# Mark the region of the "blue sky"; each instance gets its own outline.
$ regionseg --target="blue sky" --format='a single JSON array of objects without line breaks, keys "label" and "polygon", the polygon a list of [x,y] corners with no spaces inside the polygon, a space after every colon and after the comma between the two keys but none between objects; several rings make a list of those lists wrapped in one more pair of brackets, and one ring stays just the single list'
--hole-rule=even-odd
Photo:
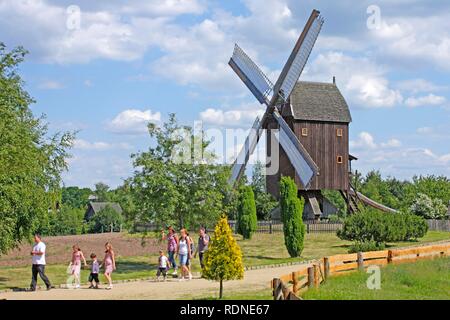
[{"label": "blue sky", "polygon": [[[65,185],[92,186],[100,180],[114,187],[133,173],[130,154],[146,149],[151,143],[145,129],[146,122],[161,123],[174,111],[180,121],[190,125],[201,119],[207,128],[249,128],[254,119],[263,109],[240,82],[227,63],[235,41],[275,80],[312,9],[319,9],[325,18],[324,26],[301,79],[329,82],[336,76],[338,86],[349,104],[353,119],[350,128],[350,151],[360,159],[353,166],[363,172],[376,168],[384,175],[407,179],[416,174],[440,174],[450,176],[450,3],[446,1],[404,0],[392,1],[313,1],[269,0],[215,1],[193,0],[132,1],[20,1],[0,0],[0,38],[9,48],[22,44],[30,53],[21,70],[27,89],[37,102],[31,107],[36,116],[45,112],[52,132],[64,130],[79,130],[69,163],[70,169],[64,176]],[[369,5],[376,5],[380,14],[375,25],[366,23],[373,15]]]}]

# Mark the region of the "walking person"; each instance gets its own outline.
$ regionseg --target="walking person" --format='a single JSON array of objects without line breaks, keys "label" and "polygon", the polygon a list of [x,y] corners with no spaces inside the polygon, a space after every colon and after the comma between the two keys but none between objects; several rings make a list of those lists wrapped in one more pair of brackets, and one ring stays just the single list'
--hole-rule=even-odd
[{"label": "walking person", "polygon": [[210,240],[210,236],[206,233],[206,229],[202,226],[199,230],[199,234],[198,245],[195,252],[194,257],[198,254],[199,254],[199,259],[202,270],[204,267],[203,259],[204,257],[204,253],[207,251],[209,242]]},{"label": "walking person", "polygon": [[103,265],[105,269],[105,270],[104,274],[108,281],[109,285],[106,289],[109,290],[113,288],[112,279],[112,272],[117,269],[116,268],[115,260],[115,256],[111,243],[107,242],[105,245],[105,256],[103,261]]},{"label": "walking person", "polygon": [[37,282],[37,275],[39,274],[40,278],[44,281],[48,291],[52,288],[51,284],[45,273],[46,258],[45,260],[46,245],[41,240],[41,236],[35,233],[34,238],[35,243],[30,254],[32,257],[32,280],[30,286],[30,291],[35,291]]},{"label": "walking person", "polygon": [[81,265],[81,261],[82,259],[86,268],[87,264],[84,256],[82,251],[81,250],[78,245],[75,245],[71,248],[73,249],[71,263],[71,273],[74,277],[75,283],[75,288],[78,289],[80,288],[80,281]]},{"label": "walking person", "polygon": [[190,256],[189,254],[187,260],[186,265],[188,270],[188,274],[189,280],[192,280],[191,265],[191,261],[190,257],[194,254],[195,248],[194,242],[190,236],[189,237],[189,232],[186,231],[187,237],[188,241],[189,239],[190,246],[189,244]]},{"label": "walking person", "polygon": [[179,259],[180,265],[182,269],[180,281],[183,281],[189,274],[189,270],[187,266],[187,259],[192,257],[191,251],[190,248],[190,241],[187,235],[186,229],[182,229],[180,232],[180,237],[178,243],[177,253],[179,257]]},{"label": "walking person", "polygon": [[[99,280],[98,276],[100,267],[98,262],[97,257],[95,253],[91,253],[90,258],[92,259],[91,272],[88,280],[90,283],[89,289],[96,288],[94,289],[98,289]],[[95,281],[95,286],[94,284]]]},{"label": "walking person", "polygon": [[178,238],[172,226],[169,226],[167,236],[162,230],[162,240],[166,240],[168,241],[168,245],[167,249],[169,261],[171,266],[174,270],[175,271],[171,274],[173,275],[177,275],[177,265],[175,259],[175,255],[177,251],[178,247]]},{"label": "walking person", "polygon": [[157,276],[156,281],[159,281],[161,274],[163,275],[163,281],[166,281],[167,269],[168,271],[170,263],[168,259],[164,254],[163,250],[160,250],[159,253],[160,255],[158,259],[158,268],[156,276]]}]

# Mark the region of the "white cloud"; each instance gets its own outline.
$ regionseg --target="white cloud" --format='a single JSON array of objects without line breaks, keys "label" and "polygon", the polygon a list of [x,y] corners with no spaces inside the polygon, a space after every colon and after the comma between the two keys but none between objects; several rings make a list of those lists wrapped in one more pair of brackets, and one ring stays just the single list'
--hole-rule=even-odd
[{"label": "white cloud", "polygon": [[416,132],[420,134],[429,134],[433,132],[433,128],[429,127],[421,127],[417,129]]},{"label": "white cloud", "polygon": [[60,82],[53,80],[45,80],[41,82],[40,82],[38,86],[39,89],[50,90],[56,90],[63,89],[64,87],[64,85]]},{"label": "white cloud", "polygon": [[351,148],[360,149],[375,149],[377,146],[372,135],[370,133],[366,132],[361,132],[358,136],[357,140],[350,141],[350,146]]},{"label": "white cloud", "polygon": [[199,1],[195,0],[156,0],[151,1],[127,1],[127,4],[121,8],[121,12],[129,14],[149,15],[154,16],[176,16],[184,14],[199,14],[203,13],[206,9],[204,4]]},{"label": "white cloud", "polygon": [[392,107],[402,103],[403,98],[400,92],[391,88],[389,82],[385,76],[387,70],[375,64],[369,59],[362,57],[357,58],[348,56],[341,52],[328,52],[323,54],[319,54],[311,64],[303,78],[312,80],[330,82],[331,76],[336,76],[338,87],[342,90],[344,97],[348,100],[350,105],[363,108],[380,107]]},{"label": "white cloud", "polygon": [[149,122],[156,123],[161,120],[161,112],[154,112],[154,113],[150,110],[146,110],[142,111],[137,109],[127,109],[118,114],[115,118],[108,122],[107,127],[110,131],[117,133],[128,134],[142,134],[147,132],[147,125]]},{"label": "white cloud", "polygon": [[251,109],[243,107],[242,109],[228,110],[209,108],[201,112],[200,113],[200,119],[207,124],[213,125],[230,127],[245,126],[250,126],[258,115],[261,119],[261,117],[264,113],[264,108],[253,108]]},{"label": "white cloud", "polygon": [[400,81],[395,85],[398,89],[410,92],[414,94],[422,92],[434,92],[444,90],[448,88],[446,87],[437,85],[427,80],[420,78],[415,78],[417,79],[412,79]]},{"label": "white cloud", "polygon": [[92,81],[88,79],[84,81],[83,84],[87,87],[92,87],[93,85]]},{"label": "white cloud", "polygon": [[446,102],[446,98],[442,96],[438,96],[430,93],[431,94],[425,95],[427,96],[414,97],[410,97],[405,100],[405,105],[409,107],[430,106],[436,106],[444,104]]},{"label": "white cloud", "polygon": [[403,144],[397,139],[391,139],[384,143],[381,143],[381,146],[385,148],[392,148],[399,147]]}]

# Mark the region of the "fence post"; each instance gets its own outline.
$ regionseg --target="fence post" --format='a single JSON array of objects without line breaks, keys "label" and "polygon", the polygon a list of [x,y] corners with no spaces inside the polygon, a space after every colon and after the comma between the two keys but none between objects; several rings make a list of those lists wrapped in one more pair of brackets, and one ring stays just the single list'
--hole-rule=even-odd
[{"label": "fence post", "polygon": [[329,277],[330,273],[330,264],[329,259],[328,257],[324,257],[324,276],[325,280]]},{"label": "fence post", "polygon": [[279,278],[275,278],[272,280],[273,294],[274,300],[284,300],[284,297],[281,283],[282,283],[280,279]]},{"label": "fence post", "polygon": [[269,233],[272,234],[273,230],[272,232],[272,221],[270,221],[269,229]]},{"label": "fence post", "polygon": [[309,223],[306,223],[307,229],[307,233],[310,233],[310,230]]},{"label": "fence post", "polygon": [[360,270],[364,270],[364,263],[363,256],[362,252],[357,252],[357,259],[358,269]]},{"label": "fence post", "polygon": [[296,274],[296,272],[292,272],[292,277],[293,289],[293,293],[296,294],[298,290],[298,280]]},{"label": "fence post", "polygon": [[314,264],[313,267],[314,284],[314,287],[317,288],[319,287],[320,281],[319,275],[320,269],[319,271],[320,266],[318,264]]},{"label": "fence post", "polygon": [[388,250],[388,255],[387,260],[388,264],[392,263],[392,250]]}]

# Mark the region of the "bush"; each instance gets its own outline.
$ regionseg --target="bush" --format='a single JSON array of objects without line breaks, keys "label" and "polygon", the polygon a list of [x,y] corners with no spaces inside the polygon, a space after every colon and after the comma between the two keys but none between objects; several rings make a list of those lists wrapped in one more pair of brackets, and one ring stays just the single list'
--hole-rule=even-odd
[{"label": "bush", "polygon": [[285,245],[291,257],[296,257],[300,256],[304,247],[305,226],[302,219],[302,214],[304,206],[304,198],[299,199],[297,195],[297,186],[294,181],[294,180],[289,177],[282,177],[280,181],[280,197],[281,217],[283,224],[284,237],[285,241]]},{"label": "bush", "polygon": [[384,250],[385,248],[385,244],[381,243],[377,243],[374,241],[368,241],[364,242],[356,242],[351,245],[349,249],[349,253],[372,251]]},{"label": "bush", "polygon": [[251,239],[252,235],[257,229],[257,220],[256,207],[253,190],[250,186],[243,186],[240,191],[238,207],[237,228],[237,233],[242,235],[246,239]]},{"label": "bush", "polygon": [[427,219],[443,219],[446,217],[447,209],[442,200],[437,198],[432,199],[424,193],[419,193],[416,198],[413,202],[410,208],[411,212],[415,214],[423,217]]},{"label": "bush", "polygon": [[111,224],[113,227],[113,231],[119,231],[121,226],[124,222],[123,216],[118,212],[111,207],[112,206],[107,205],[106,207],[93,216],[89,223],[89,232],[95,233],[111,231]]},{"label": "bush", "polygon": [[416,239],[422,237],[426,234],[428,227],[425,220],[418,216],[408,213],[389,214],[370,209],[364,211],[350,216],[346,218],[342,229],[337,232],[339,238],[346,240],[354,241],[358,243],[362,243],[375,242],[377,246],[387,242],[406,241]]}]

